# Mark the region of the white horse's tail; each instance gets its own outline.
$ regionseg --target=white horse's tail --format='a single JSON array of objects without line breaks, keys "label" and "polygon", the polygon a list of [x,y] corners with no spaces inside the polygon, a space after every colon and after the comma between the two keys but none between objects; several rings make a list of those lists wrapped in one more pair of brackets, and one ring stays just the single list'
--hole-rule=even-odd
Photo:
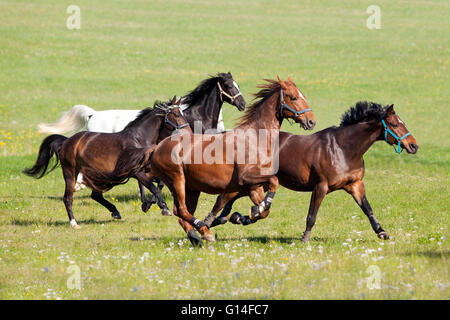
[{"label": "white horse's tail", "polygon": [[89,107],[85,105],[75,105],[68,111],[56,122],[51,124],[41,123],[38,126],[38,131],[42,133],[55,134],[73,134],[84,129],[90,116],[92,116],[96,111]]}]

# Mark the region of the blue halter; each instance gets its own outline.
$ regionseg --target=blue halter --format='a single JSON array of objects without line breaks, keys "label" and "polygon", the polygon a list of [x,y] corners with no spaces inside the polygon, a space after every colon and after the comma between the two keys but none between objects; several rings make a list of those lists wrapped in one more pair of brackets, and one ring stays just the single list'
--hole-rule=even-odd
[{"label": "blue halter", "polygon": [[[283,114],[283,109],[285,108],[293,113],[295,118],[300,115],[313,109],[309,108],[299,111],[295,110],[286,104],[284,100],[283,94],[283,90],[281,88],[280,90],[280,102],[281,104],[279,114],[280,112],[280,117],[282,118],[286,117]],[[286,118],[291,125],[292,125],[288,118]]]},{"label": "blue halter", "polygon": [[399,138],[393,131],[388,128],[387,127],[385,121],[382,119],[381,121],[384,127],[385,133],[385,140],[387,143],[387,133],[389,133],[393,138],[397,140],[398,144],[397,149],[394,148],[395,152],[399,154],[404,150],[402,149],[401,148],[401,140],[410,135],[412,134],[409,132],[401,137]]},{"label": "blue halter", "polygon": [[171,110],[170,111],[165,113],[165,115],[164,122],[170,125],[175,129],[173,130],[178,130],[183,128],[189,126],[189,122],[188,124],[187,122],[181,125],[178,125],[174,123],[168,119],[168,114],[169,114]]}]

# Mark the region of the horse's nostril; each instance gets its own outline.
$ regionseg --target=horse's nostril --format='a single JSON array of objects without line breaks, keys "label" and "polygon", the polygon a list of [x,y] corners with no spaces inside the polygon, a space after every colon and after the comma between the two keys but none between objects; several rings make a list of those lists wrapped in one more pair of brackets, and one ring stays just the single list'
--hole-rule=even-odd
[{"label": "horse's nostril", "polygon": [[314,121],[310,119],[309,121],[308,119],[308,125],[311,129],[314,125],[315,127],[315,121]]},{"label": "horse's nostril", "polygon": [[415,151],[417,151],[418,147],[418,145],[414,144],[410,144],[410,148]]}]

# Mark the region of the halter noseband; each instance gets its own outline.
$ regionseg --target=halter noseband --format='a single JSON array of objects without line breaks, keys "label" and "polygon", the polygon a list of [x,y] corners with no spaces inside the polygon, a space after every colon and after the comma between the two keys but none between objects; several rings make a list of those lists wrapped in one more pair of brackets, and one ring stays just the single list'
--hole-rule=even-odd
[{"label": "halter noseband", "polygon": [[[285,103],[283,95],[283,91],[284,90],[280,89],[280,102],[281,104],[279,112],[281,118],[282,118],[286,117],[283,114],[283,109],[285,108],[287,109],[294,114],[294,117],[296,117],[304,113],[312,110],[313,109],[309,108],[299,111],[295,110]],[[286,118],[290,124],[289,119]]]},{"label": "halter noseband", "polygon": [[[170,114],[172,110],[176,108],[181,108],[178,106],[173,106],[169,107],[166,109],[161,108],[157,106],[155,106],[159,109],[163,110],[165,113],[164,119],[164,123],[167,124],[171,125],[174,129],[174,130],[178,130],[183,128],[189,126],[189,122],[188,124],[187,122],[181,125],[176,124],[169,120],[168,118],[169,112]],[[182,117],[184,118],[183,115]]]},{"label": "halter noseband", "polygon": [[409,132],[401,137],[399,138],[393,131],[388,128],[387,127],[385,121],[382,119],[381,121],[383,125],[384,129],[384,133],[385,141],[388,142],[387,139],[387,133],[389,133],[393,138],[397,140],[398,144],[397,149],[393,149],[397,152],[396,153],[400,154],[403,150],[400,145],[401,145],[401,140],[410,135],[412,134]]},{"label": "halter noseband", "polygon": [[237,94],[233,96],[232,96],[223,90],[220,84],[220,82],[217,82],[218,87],[220,92],[220,98],[223,103],[223,95],[229,98],[230,99],[230,103],[233,104],[235,99],[243,94],[240,92]]}]

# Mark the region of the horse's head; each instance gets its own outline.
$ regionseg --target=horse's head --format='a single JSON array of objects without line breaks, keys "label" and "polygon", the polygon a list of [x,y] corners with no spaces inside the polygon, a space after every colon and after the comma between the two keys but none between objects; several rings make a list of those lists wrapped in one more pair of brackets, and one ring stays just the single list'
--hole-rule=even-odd
[{"label": "horse's head", "polygon": [[305,97],[292,81],[290,77],[288,77],[288,81],[285,82],[278,77],[278,81],[281,87],[280,96],[280,106],[279,113],[282,117],[294,119],[295,123],[300,123],[304,130],[310,130],[314,128],[316,121],[313,113],[307,102]]},{"label": "horse's head", "polygon": [[246,102],[240,91],[238,84],[234,80],[230,72],[226,73],[218,73],[219,78],[218,83],[219,92],[221,100],[229,103],[236,106],[238,110],[243,111],[246,105]]},{"label": "horse's head", "polygon": [[190,126],[189,124],[185,119],[182,114],[180,108],[181,102],[181,98],[177,101],[175,95],[172,100],[166,104],[162,108],[158,108],[163,111],[164,117],[164,122],[161,127],[161,130],[164,131],[170,132]]},{"label": "horse's head", "polygon": [[394,111],[394,104],[386,107],[386,112],[385,116],[382,120],[382,124],[385,130],[382,133],[383,138],[388,144],[397,146],[396,151],[399,154],[403,148],[407,150],[407,152],[411,154],[415,154],[418,150],[419,146],[416,140],[413,136],[407,129],[404,123],[400,118]]}]

